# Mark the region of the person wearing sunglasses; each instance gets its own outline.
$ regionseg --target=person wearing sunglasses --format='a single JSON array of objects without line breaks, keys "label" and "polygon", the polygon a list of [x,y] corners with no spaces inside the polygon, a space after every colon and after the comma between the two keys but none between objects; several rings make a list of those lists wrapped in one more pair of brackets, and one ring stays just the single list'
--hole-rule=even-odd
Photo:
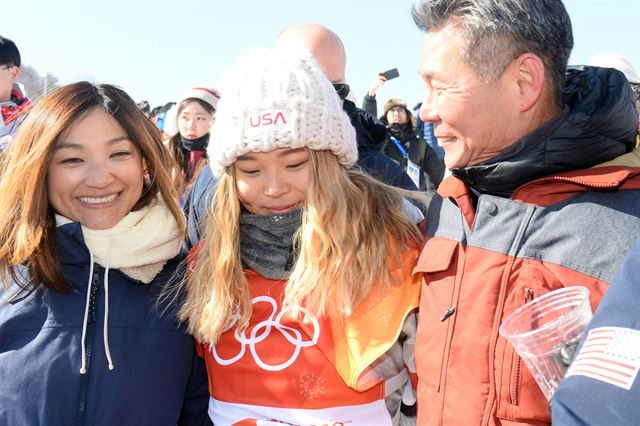
[{"label": "person wearing sunglasses", "polygon": [[25,113],[28,112],[31,106],[29,99],[25,95],[22,85],[18,84],[17,80],[20,74],[21,57],[18,49],[14,42],[7,38],[0,36],[0,113],[2,117],[0,121],[0,151],[4,152],[6,147],[11,141],[13,135],[15,135]]},{"label": "person wearing sunglasses", "polygon": [[386,139],[386,128],[379,120],[362,110],[356,107],[345,77],[346,69],[346,53],[343,43],[335,33],[325,26],[314,23],[298,23],[288,27],[281,32],[276,42],[276,47],[300,46],[309,50],[322,69],[343,102],[343,107],[356,131],[359,158],[356,165],[377,179],[389,185],[411,190],[417,190],[415,185],[404,171],[394,163],[379,152]]}]

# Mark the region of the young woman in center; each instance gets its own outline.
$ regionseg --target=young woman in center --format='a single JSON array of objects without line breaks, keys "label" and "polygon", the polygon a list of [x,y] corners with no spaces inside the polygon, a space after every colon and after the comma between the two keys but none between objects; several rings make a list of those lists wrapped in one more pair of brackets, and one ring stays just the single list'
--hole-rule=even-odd
[{"label": "young woman in center", "polygon": [[218,182],[202,243],[194,248],[190,266],[189,293],[180,313],[199,342],[199,351],[207,363],[210,395],[209,414],[214,424],[383,425],[412,424],[411,410],[415,402],[413,348],[420,285],[411,272],[418,255],[420,236],[403,197],[407,193],[380,183],[362,172],[350,168],[357,160],[356,135],[333,87],[308,52],[287,53],[277,50],[254,50],[226,76],[214,126],[209,163]]}]

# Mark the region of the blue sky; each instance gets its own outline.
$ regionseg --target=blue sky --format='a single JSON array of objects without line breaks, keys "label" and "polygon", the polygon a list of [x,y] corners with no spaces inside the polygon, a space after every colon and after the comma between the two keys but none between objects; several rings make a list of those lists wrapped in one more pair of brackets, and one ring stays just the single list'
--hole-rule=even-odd
[{"label": "blue sky", "polygon": [[[424,35],[414,25],[410,15],[411,0],[182,0],[123,0],[5,1],[0,8],[2,19],[0,34],[14,40],[20,48],[24,63],[32,66],[41,73],[51,72],[64,83],[85,79],[100,83],[112,83],[121,86],[137,101],[147,99],[153,107],[173,100],[190,87],[205,85],[215,86],[222,72],[229,67],[253,45],[266,46],[272,45],[279,31],[292,23],[308,21],[322,23],[335,31],[342,39],[347,50],[347,80],[360,101],[377,72],[395,67],[399,69],[400,77],[387,83],[378,93],[379,104],[391,97],[405,98],[411,106],[421,100],[423,88],[417,73],[420,48]],[[607,51],[618,53],[627,58],[640,74],[640,0],[564,0],[573,22],[575,45],[570,62],[574,64],[584,63],[595,54]]]}]

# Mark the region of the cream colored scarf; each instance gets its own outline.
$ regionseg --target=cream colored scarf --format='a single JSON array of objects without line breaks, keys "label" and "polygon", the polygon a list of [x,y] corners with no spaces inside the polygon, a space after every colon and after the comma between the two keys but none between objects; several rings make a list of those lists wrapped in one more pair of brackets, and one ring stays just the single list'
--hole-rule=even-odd
[{"label": "cream colored scarf", "polygon": [[[170,211],[159,196],[155,202],[140,210],[128,213],[121,221],[112,228],[104,230],[95,230],[82,226],[85,244],[90,248],[96,262],[102,266],[114,269],[118,269],[130,277],[143,282],[147,284],[151,282],[169,260],[176,256],[180,250],[181,240],[177,224]],[[73,221],[63,216],[56,214],[56,225],[60,226]]]}]

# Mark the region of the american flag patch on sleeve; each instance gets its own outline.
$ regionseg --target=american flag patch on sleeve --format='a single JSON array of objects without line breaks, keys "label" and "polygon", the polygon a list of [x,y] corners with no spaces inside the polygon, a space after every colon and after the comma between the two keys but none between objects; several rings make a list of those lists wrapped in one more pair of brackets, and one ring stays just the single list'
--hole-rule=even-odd
[{"label": "american flag patch on sleeve", "polygon": [[566,377],[580,375],[585,376],[608,383],[629,390],[633,383],[640,368],[640,330],[618,327],[601,327],[590,330],[585,343],[569,368]]}]

